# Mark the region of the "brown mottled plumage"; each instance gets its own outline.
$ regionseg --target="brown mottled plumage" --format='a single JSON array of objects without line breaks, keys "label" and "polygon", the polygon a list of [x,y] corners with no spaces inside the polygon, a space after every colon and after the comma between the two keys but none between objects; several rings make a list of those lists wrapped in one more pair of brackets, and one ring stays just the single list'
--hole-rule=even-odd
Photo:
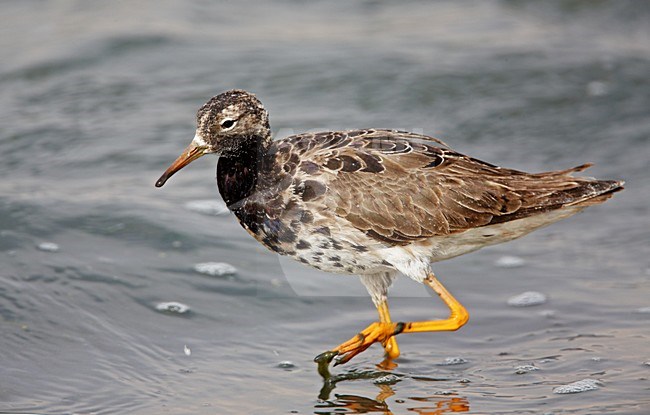
[{"label": "brown mottled plumage", "polygon": [[[389,356],[396,357],[399,353],[393,336],[402,332],[457,329],[468,319],[465,310],[435,279],[429,269],[430,263],[519,237],[535,229],[572,215],[587,206],[600,203],[622,188],[623,182],[575,177],[571,175],[588,168],[588,164],[565,170],[532,174],[500,167],[457,153],[435,138],[401,131],[373,129],[295,135],[276,141],[271,139],[267,112],[255,96],[243,90],[232,90],[213,98],[198,111],[196,135],[192,143],[156,183],[160,187],[175,172],[203,154],[218,153],[217,180],[221,196],[245,229],[269,249],[324,271],[359,275],[379,310],[381,321],[323,357],[328,363],[336,354],[343,363],[376,341],[382,342]],[[449,320],[421,323],[391,323],[386,302],[388,287],[399,272],[435,288],[453,312]]]}]

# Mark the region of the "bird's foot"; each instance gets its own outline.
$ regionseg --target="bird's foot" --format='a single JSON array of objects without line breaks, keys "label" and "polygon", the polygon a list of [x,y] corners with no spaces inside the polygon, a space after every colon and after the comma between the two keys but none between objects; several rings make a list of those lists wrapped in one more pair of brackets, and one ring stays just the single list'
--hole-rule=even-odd
[{"label": "bird's foot", "polygon": [[334,360],[334,366],[346,363],[355,356],[364,351],[374,343],[379,342],[384,346],[387,358],[392,359],[399,356],[399,350],[393,336],[400,333],[403,329],[403,323],[386,323],[376,322],[371,324],[357,335],[333,349],[317,356],[314,360],[319,366],[319,373],[325,377],[329,376],[328,365]]}]

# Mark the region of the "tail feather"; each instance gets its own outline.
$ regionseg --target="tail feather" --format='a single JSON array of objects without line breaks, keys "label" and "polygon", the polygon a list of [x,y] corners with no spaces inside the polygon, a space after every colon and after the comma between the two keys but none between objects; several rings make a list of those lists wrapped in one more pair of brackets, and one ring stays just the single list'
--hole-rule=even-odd
[{"label": "tail feather", "polygon": [[583,194],[583,197],[571,203],[567,204],[567,206],[589,206],[602,203],[613,196],[613,194],[624,189],[624,181],[607,180],[605,181],[596,181],[588,182],[589,190]]},{"label": "tail feather", "polygon": [[592,163],[588,163],[568,169],[529,175],[514,184],[514,191],[523,196],[525,201],[521,208],[514,212],[492,218],[491,224],[501,223],[567,207],[584,207],[599,204],[610,198],[614,193],[623,189],[624,181],[610,180],[600,180],[583,177],[572,177],[573,173],[580,172],[590,167]]}]

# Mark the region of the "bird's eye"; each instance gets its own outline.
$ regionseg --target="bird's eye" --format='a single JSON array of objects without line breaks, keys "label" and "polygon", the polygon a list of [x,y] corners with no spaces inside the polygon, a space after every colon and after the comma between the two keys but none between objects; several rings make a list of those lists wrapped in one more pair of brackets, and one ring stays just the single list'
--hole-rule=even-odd
[{"label": "bird's eye", "polygon": [[236,121],[236,120],[229,119],[225,119],[225,120],[220,123],[222,124],[220,124],[223,129],[229,129],[233,127],[235,125]]}]

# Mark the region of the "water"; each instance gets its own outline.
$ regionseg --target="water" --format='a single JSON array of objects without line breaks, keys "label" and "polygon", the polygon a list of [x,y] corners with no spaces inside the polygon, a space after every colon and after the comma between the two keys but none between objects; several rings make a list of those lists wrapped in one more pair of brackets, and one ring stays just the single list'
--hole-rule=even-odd
[{"label": "water", "polygon": [[[519,1],[449,2],[289,2],[110,2],[13,0],[0,4],[3,20],[0,53],[0,325],[0,412],[120,414],[452,413],[644,414],[650,412],[650,314],[637,311],[650,307],[650,233],[648,161],[650,154],[650,8],[646,2]],[[162,190],[152,184],[193,137],[195,110],[211,96],[234,86],[255,91],[270,111],[273,131],[280,135],[307,130],[364,127],[402,128],[438,136],[458,150],[500,165],[531,170],[565,168],[589,161],[597,163],[587,174],[627,180],[626,190],[604,204],[520,240],[435,265],[437,275],[468,308],[472,320],[458,332],[400,336],[403,356],[394,370],[377,369],[382,350],[375,346],[348,364],[333,369],[334,381],[323,384],[311,358],[344,340],[376,318],[375,311],[356,278],[324,275],[279,259],[259,245],[220,206],[214,180],[214,158],[203,158],[174,177]],[[443,304],[414,282],[399,281],[390,300],[395,319],[414,320],[445,316]],[[527,290],[545,294],[548,302],[532,307],[509,307],[506,300]],[[213,276],[195,272],[195,265],[213,262],[235,266],[236,274]],[[597,381],[598,390],[558,395],[553,389],[586,379]],[[183,313],[156,309],[163,302],[190,307]],[[497,265],[503,256],[522,259],[518,268]]]}]

